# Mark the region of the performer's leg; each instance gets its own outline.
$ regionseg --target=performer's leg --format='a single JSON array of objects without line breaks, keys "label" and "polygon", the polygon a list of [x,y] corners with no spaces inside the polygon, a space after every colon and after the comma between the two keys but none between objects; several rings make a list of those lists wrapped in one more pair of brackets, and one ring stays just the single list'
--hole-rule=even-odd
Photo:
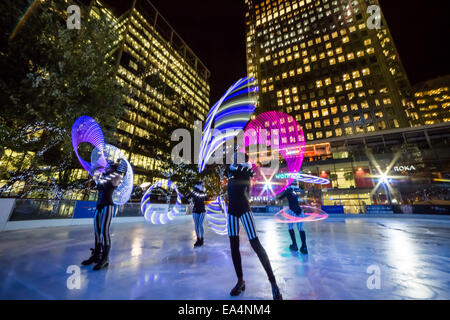
[{"label": "performer's leg", "polygon": [[245,282],[243,279],[242,263],[241,258],[239,247],[239,222],[238,218],[232,215],[228,214],[227,218],[228,220],[228,233],[230,241],[230,246],[232,259],[236,274],[238,279],[237,283],[230,293],[231,296],[238,296],[241,292],[245,290]]},{"label": "performer's leg", "polygon": [[202,246],[204,242],[204,229],[203,225],[206,213],[204,212],[199,215],[199,220],[198,225],[200,237],[200,246]]},{"label": "performer's leg", "polygon": [[273,296],[275,300],[281,300],[282,298],[281,294],[277,285],[276,281],[269,259],[265,250],[261,244],[257,235],[254,218],[252,212],[247,212],[242,215],[240,219],[245,229],[251,245],[258,257],[265,270],[269,280],[272,286],[272,290]]},{"label": "performer's leg", "polygon": [[196,247],[200,245],[200,233],[199,224],[200,214],[198,213],[193,213],[194,226],[195,230],[195,231],[197,238],[196,242],[194,243],[194,247]]},{"label": "performer's leg", "polygon": [[308,252],[306,242],[306,234],[302,227],[302,224],[304,223],[297,223],[297,227],[300,235],[300,237],[302,244],[300,250],[300,252],[304,254],[308,254]]},{"label": "performer's leg", "polygon": [[294,225],[293,223],[289,223],[288,226],[289,232],[292,242],[292,243],[289,248],[290,250],[297,251],[298,249],[297,243],[296,242],[296,238],[294,230]]},{"label": "performer's leg", "polygon": [[93,263],[97,263],[100,259],[101,249],[100,228],[100,224],[101,214],[102,209],[100,208],[96,208],[94,215],[94,231],[95,239],[94,248],[91,248],[91,256],[89,259],[82,261],[82,265],[89,265]]},{"label": "performer's leg", "polygon": [[109,264],[109,254],[111,246],[110,227],[111,222],[114,212],[114,205],[109,205],[104,208],[102,215],[101,224],[101,229],[102,249],[102,253],[101,258],[94,268],[94,270],[99,270],[108,266]]}]

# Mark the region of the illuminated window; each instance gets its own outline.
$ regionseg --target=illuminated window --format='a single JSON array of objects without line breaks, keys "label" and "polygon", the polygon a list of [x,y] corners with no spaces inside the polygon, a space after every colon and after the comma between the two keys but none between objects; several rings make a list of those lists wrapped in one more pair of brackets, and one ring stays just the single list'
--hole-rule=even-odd
[{"label": "illuminated window", "polygon": [[304,118],[305,120],[309,120],[311,117],[310,118],[310,114],[311,113],[307,112],[305,113],[304,114]]},{"label": "illuminated window", "polygon": [[368,68],[364,68],[362,71],[363,76],[371,75],[370,74],[370,69]]},{"label": "illuminated window", "polygon": [[372,43],[371,39],[367,39],[364,41],[364,45],[367,46],[371,44]]},{"label": "illuminated window", "polygon": [[353,134],[353,128],[351,127],[346,127],[345,130],[346,134],[349,135]]},{"label": "illuminated window", "polygon": [[349,38],[350,37],[346,36],[342,38],[342,42],[345,43],[349,42]]},{"label": "illuminated window", "polygon": [[343,105],[342,107],[341,105],[341,111],[344,113],[348,111],[348,109],[347,105]]},{"label": "illuminated window", "polygon": [[312,133],[308,133],[307,135],[307,139],[311,141],[312,140],[314,140],[314,137]]},{"label": "illuminated window", "polygon": [[330,65],[334,65],[336,62],[337,61],[333,58],[329,60]]},{"label": "illuminated window", "polygon": [[317,131],[319,132],[316,132],[316,137],[319,139],[323,137],[323,135],[321,131]]},{"label": "illuminated window", "polygon": [[343,77],[343,81],[349,80],[350,79],[350,75],[348,74],[344,74]]},{"label": "illuminated window", "polygon": [[345,61],[345,57],[342,55],[338,57],[338,61],[341,63]]},{"label": "illuminated window", "polygon": [[347,59],[350,60],[354,59],[354,53],[351,53],[347,54]]},{"label": "illuminated window", "polygon": [[310,70],[310,66],[308,65],[306,66],[305,67],[305,72],[309,72]]},{"label": "illuminated window", "polygon": [[344,124],[346,124],[350,123],[350,116],[344,116],[343,119]]},{"label": "illuminated window", "polygon": [[341,128],[337,128],[335,131],[336,136],[342,136],[342,129]]},{"label": "illuminated window", "polygon": [[336,107],[332,107],[330,108],[331,114],[336,114],[338,110],[338,108]]},{"label": "illuminated window", "polygon": [[323,81],[320,80],[316,81],[316,86],[317,88],[321,88],[322,86],[322,82]]},{"label": "illuminated window", "polygon": [[298,68],[297,70],[297,74],[302,74],[303,73],[302,68]]},{"label": "illuminated window", "polygon": [[362,87],[363,85],[361,80],[359,80],[355,82],[355,87],[358,88]]},{"label": "illuminated window", "polygon": [[340,118],[333,118],[333,123],[334,125],[338,125],[340,122]]},{"label": "illuminated window", "polygon": [[313,119],[314,118],[318,118],[319,116],[319,111],[316,110],[312,112]]},{"label": "illuminated window", "polygon": [[329,112],[327,108],[325,109],[323,109],[322,112],[322,116],[324,117],[329,115]]},{"label": "illuminated window", "polygon": [[364,55],[364,51],[361,50],[357,52],[357,57],[363,57]]},{"label": "illuminated window", "polygon": [[352,83],[347,83],[345,86],[346,90],[351,90],[353,87]]},{"label": "illuminated window", "polygon": [[328,79],[325,79],[325,85],[330,85],[332,83],[330,78],[326,78]]},{"label": "illuminated window", "polygon": [[336,93],[338,93],[342,91],[343,90],[342,85],[337,85],[336,88]]},{"label": "illuminated window", "polygon": [[352,76],[354,79],[360,77],[360,75],[359,71],[354,71],[353,73],[352,71]]},{"label": "illuminated window", "polygon": [[312,128],[312,124],[308,122],[308,123],[305,124],[306,129],[311,130]]}]

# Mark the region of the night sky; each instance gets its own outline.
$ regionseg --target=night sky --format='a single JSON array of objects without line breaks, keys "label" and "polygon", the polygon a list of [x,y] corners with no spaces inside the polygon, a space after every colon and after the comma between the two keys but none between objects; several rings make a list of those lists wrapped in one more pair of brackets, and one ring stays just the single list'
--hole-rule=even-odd
[{"label": "night sky", "polygon": [[[244,0],[230,0],[226,1],[210,0],[150,0],[212,73],[210,80],[211,90],[211,104],[215,103],[226,90],[237,80],[246,74],[244,11]],[[439,76],[450,74],[450,53],[448,48],[450,25],[448,17],[448,0],[379,0],[409,78],[412,84],[427,80]]]}]

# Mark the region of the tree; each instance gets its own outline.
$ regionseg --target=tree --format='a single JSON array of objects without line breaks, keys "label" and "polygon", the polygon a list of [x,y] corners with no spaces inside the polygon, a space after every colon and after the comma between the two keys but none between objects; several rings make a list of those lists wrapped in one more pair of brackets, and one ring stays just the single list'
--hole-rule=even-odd
[{"label": "tree", "polygon": [[[19,181],[25,181],[27,186],[19,196],[25,197],[31,195],[38,190],[42,191],[54,189],[57,198],[61,197],[65,191],[83,183],[70,180],[70,168],[80,168],[72,150],[70,135],[71,126],[79,116],[88,115],[94,118],[101,126],[108,142],[114,143],[114,133],[117,127],[117,122],[125,108],[123,96],[127,93],[116,77],[116,58],[114,53],[119,39],[119,35],[112,21],[102,14],[98,17],[90,16],[86,9],[82,7],[81,30],[68,29],[66,25],[66,3],[53,1],[45,1],[31,14],[26,14],[21,22],[21,30],[11,39],[9,33],[2,33],[0,41],[0,104],[2,111],[0,115],[0,150],[10,149],[23,155],[15,158],[11,166],[1,169],[2,174],[1,178],[9,181],[0,188],[0,194]],[[18,20],[21,7],[26,1],[7,0],[1,2],[0,30],[10,30],[11,22]],[[49,178],[54,177],[57,172],[57,178],[52,182]]]}]

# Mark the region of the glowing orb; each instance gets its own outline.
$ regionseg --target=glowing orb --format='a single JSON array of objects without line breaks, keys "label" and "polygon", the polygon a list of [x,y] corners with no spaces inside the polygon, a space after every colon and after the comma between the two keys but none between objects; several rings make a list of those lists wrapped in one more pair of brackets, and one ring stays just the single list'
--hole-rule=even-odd
[{"label": "glowing orb", "polygon": [[249,120],[255,109],[257,86],[254,85],[255,80],[252,78],[242,78],[229,88],[225,94],[210,110],[207,116],[203,132],[199,153],[199,158],[198,168],[199,172],[203,171],[213,153],[228,140],[235,137],[238,133],[242,131],[246,124]]},{"label": "glowing orb", "polygon": [[330,184],[330,180],[329,180],[325,178],[305,174],[301,173],[281,173],[276,175],[275,176],[276,179],[284,179],[291,178],[298,181],[306,183],[315,184],[326,185]]},{"label": "glowing orb", "polygon": [[[254,196],[262,196],[267,192],[270,196],[274,196],[282,192],[292,183],[293,179],[289,177],[275,181],[273,179],[276,174],[283,173],[298,173],[301,167],[303,161],[305,141],[303,131],[301,127],[293,117],[285,113],[274,111],[270,111],[259,115],[246,126],[244,136],[242,152],[249,146],[249,156],[252,167],[255,172],[251,194]],[[279,167],[278,154],[282,156],[286,162],[286,166]],[[272,164],[269,168],[259,164],[265,161]],[[257,145],[260,150],[255,150]],[[264,147],[268,149],[260,149]]]},{"label": "glowing orb", "polygon": [[[92,151],[91,156],[91,163],[97,163],[101,157],[102,157],[109,161],[117,162],[121,161],[118,170],[125,174],[119,186],[114,190],[113,197],[113,202],[117,205],[122,205],[128,202],[129,198],[130,199],[133,188],[134,180],[134,176],[132,168],[130,163],[126,160],[125,156],[122,151],[113,145],[105,144],[103,154],[96,148]],[[100,171],[104,169],[100,169]]]},{"label": "glowing orb", "polygon": [[228,208],[223,198],[220,195],[216,200],[209,202],[206,206],[206,216],[208,223],[209,227],[215,232],[220,235],[228,235],[227,222],[227,218]]},{"label": "glowing orb", "polygon": [[141,203],[141,211],[144,216],[146,220],[154,224],[165,224],[173,220],[177,214],[179,216],[179,211],[181,204],[181,196],[179,192],[175,183],[168,181],[167,188],[169,192],[175,191],[177,195],[177,199],[175,204],[169,211],[164,208],[157,208],[157,204],[151,204],[150,199],[151,193],[153,189],[158,187],[162,187],[165,183],[164,181],[160,180],[152,185],[146,192],[142,198]]},{"label": "glowing orb", "polygon": [[294,213],[288,208],[284,208],[274,215],[275,221],[279,223],[289,223],[310,222],[319,221],[328,218],[328,214],[324,211],[320,209],[315,207],[302,205],[301,207],[303,211],[303,215],[298,216]]},{"label": "glowing orb", "polygon": [[82,116],[75,121],[72,127],[71,136],[73,148],[78,159],[83,168],[91,175],[93,175],[92,170],[95,167],[105,167],[107,164],[106,160],[104,156],[100,156],[97,163],[89,163],[82,159],[78,152],[78,148],[81,143],[86,142],[91,144],[97,148],[98,152],[102,155],[104,150],[105,144],[103,133],[100,126],[98,124],[93,118],[86,116]]}]

